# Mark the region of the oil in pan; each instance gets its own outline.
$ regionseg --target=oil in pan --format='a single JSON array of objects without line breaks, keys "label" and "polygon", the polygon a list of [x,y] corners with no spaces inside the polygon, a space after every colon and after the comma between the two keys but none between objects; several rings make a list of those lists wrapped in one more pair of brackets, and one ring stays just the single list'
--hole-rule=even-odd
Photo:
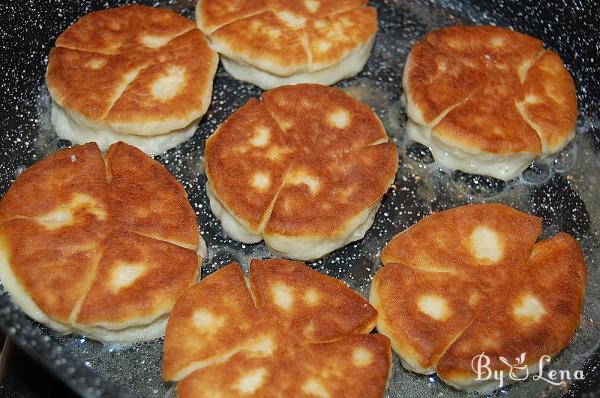
[{"label": "oil in pan", "polygon": [[[600,175],[600,122],[597,111],[600,100],[598,74],[593,74],[593,27],[574,24],[579,29],[590,29],[587,35],[562,26],[567,20],[554,19],[559,10],[553,2],[401,1],[383,0],[373,2],[378,9],[379,31],[373,52],[364,71],[355,78],[343,81],[338,86],[376,110],[391,138],[399,146],[400,166],[394,186],[385,197],[374,224],[364,238],[310,264],[313,268],[340,279],[365,297],[377,268],[380,251],[391,238],[430,213],[468,203],[499,201],[543,218],[545,236],[564,231],[572,234],[584,248],[588,270],[588,287],[580,325],[570,345],[552,361],[548,369],[579,370],[600,359],[597,351],[600,338],[600,272],[596,264],[600,258],[600,202],[598,198]],[[523,173],[519,180],[507,182],[440,169],[426,148],[407,140],[404,133],[405,115],[401,99],[401,78],[405,60],[413,44],[431,30],[458,23],[476,23],[508,26],[540,38],[563,57],[577,84],[580,113],[575,139],[558,156],[538,162]],[[108,346],[77,336],[59,336],[27,318],[3,294],[0,298],[0,323],[16,341],[54,369],[70,384],[85,395],[128,395],[148,397],[174,396],[172,385],[163,383],[161,374],[162,340],[122,346]],[[64,0],[50,5],[32,4],[23,25],[33,37],[28,50],[28,62],[0,61],[2,75],[15,77],[6,91],[9,96],[10,110],[3,125],[6,136],[2,142],[4,156],[0,165],[0,191],[5,192],[20,170],[70,142],[57,139],[49,121],[49,99],[43,76],[48,52],[56,35],[80,16],[94,9],[122,5],[124,1],[86,1],[77,6]],[[226,118],[249,99],[261,95],[258,88],[232,79],[221,67],[217,73],[211,106],[192,140],[156,158],[173,173],[186,189],[208,246],[209,256],[203,263],[203,277],[231,261],[237,261],[246,266],[251,258],[273,257],[263,244],[245,245],[227,238],[209,208],[203,166],[204,141]],[[440,382],[435,375],[423,376],[406,371],[394,355],[394,368],[388,396],[460,396],[465,395]],[[499,396],[558,396],[574,389],[567,383],[556,386],[540,380],[529,380],[493,393]],[[193,19],[194,0],[146,2],[170,8]],[[562,10],[572,17],[592,12],[591,8]],[[12,15],[25,14],[17,5],[10,5]]]}]

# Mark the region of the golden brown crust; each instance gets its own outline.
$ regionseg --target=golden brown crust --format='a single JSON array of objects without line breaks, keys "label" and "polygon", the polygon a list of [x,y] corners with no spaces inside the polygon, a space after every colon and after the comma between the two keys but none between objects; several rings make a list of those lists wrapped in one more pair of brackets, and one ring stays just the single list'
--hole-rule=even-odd
[{"label": "golden brown crust", "polygon": [[[365,300],[337,280],[322,274],[315,272],[301,263],[282,259],[273,260],[253,260],[250,269],[250,281],[256,304],[263,317],[277,319],[278,324],[290,333],[312,342],[324,342],[334,340],[346,334],[369,333],[373,328],[378,314],[371,305],[365,305]],[[285,290],[295,298],[290,308],[282,308],[276,302],[274,293],[280,286],[289,287]]]},{"label": "golden brown crust", "polygon": [[[419,367],[424,370],[433,369],[451,344],[459,337],[470,324],[477,308],[469,303],[469,296],[478,295],[484,300],[483,292],[475,286],[452,274],[443,272],[427,272],[400,264],[389,264],[382,267],[377,273],[371,287],[378,295],[378,318],[377,323],[378,331],[387,335],[394,344],[394,350],[403,352],[402,358],[411,358],[413,368]],[[446,297],[444,312],[435,321],[428,315],[419,309],[419,299],[424,300],[421,305],[426,305],[428,297]]]},{"label": "golden brown crust", "polygon": [[275,235],[299,237],[304,236],[317,236],[325,238],[331,238],[343,233],[348,229],[348,224],[361,212],[377,204],[394,179],[398,165],[398,156],[396,146],[390,142],[357,149],[335,156],[323,156],[315,155],[299,158],[294,164],[287,175],[281,190],[276,200],[269,220],[265,227],[265,235]]},{"label": "golden brown crust", "polygon": [[412,49],[408,59],[403,82],[409,105],[409,115],[418,123],[433,127],[432,135],[446,144],[460,148],[470,153],[487,153],[500,155],[521,153],[548,154],[561,148],[572,137],[577,116],[577,107],[573,81],[557,55],[545,50],[541,41],[505,28],[486,26],[456,26],[431,32]]},{"label": "golden brown crust", "polygon": [[341,90],[319,85],[303,84],[278,88],[264,93],[261,103],[253,99],[233,114],[207,141],[205,166],[212,191],[222,205],[253,232],[289,237],[308,236],[335,238],[347,231],[350,224],[358,214],[376,205],[393,181],[399,161],[395,145],[387,143],[387,135],[379,120],[370,108],[347,95]]},{"label": "golden brown crust", "polygon": [[[463,206],[430,215],[400,234],[390,241],[382,251],[381,260],[383,264],[394,263],[409,265],[417,268],[464,274],[467,277],[472,274],[472,269],[479,267],[493,267],[495,273],[511,271],[515,264],[522,264],[529,258],[534,244],[541,232],[541,219],[498,203]],[[477,259],[472,255],[471,238],[478,227],[487,228],[494,232],[499,245],[503,247],[501,257],[492,262],[485,259]]]},{"label": "golden brown crust", "polygon": [[[546,51],[527,72],[523,85],[523,95],[517,101],[524,118],[532,125],[540,136],[543,146],[543,153],[551,153],[559,151],[565,143],[570,140],[574,133],[574,124],[578,116],[576,92],[573,80],[570,75],[566,73],[560,56],[554,52]],[[540,97],[545,99],[542,101],[537,101]]]},{"label": "golden brown crust", "polygon": [[42,217],[71,201],[72,197],[79,193],[95,199],[96,205],[105,208],[106,204],[106,192],[107,182],[102,155],[95,144],[91,143],[56,152],[26,169],[15,181],[10,187],[0,202],[0,212],[5,218],[28,217]]},{"label": "golden brown crust", "polygon": [[341,0],[309,0],[305,1],[285,0],[248,0],[226,4],[216,0],[200,0],[197,6],[196,15],[198,27],[209,36],[212,44],[221,54],[240,62],[278,76],[289,76],[299,72],[320,70],[337,64],[351,52],[368,43],[377,31],[377,21],[375,8],[367,7],[367,2],[362,0],[345,1]]},{"label": "golden brown crust", "polygon": [[[189,289],[176,304],[168,324],[164,348],[164,379],[169,380],[184,378],[177,387],[179,397],[216,396],[238,396],[242,391],[251,396],[299,396],[324,391],[330,396],[380,397],[385,390],[391,363],[389,340],[382,335],[365,335],[372,327],[377,314],[368,303],[338,281],[314,271],[301,263],[284,260],[255,260],[251,262],[249,283],[252,295],[246,286],[240,266],[234,263],[216,272]],[[307,327],[312,330],[308,336],[303,332]]]},{"label": "golden brown crust", "polygon": [[[242,353],[238,354],[228,362],[196,371],[177,385],[177,393],[180,398],[195,398],[220,396],[227,397],[237,397],[244,390],[244,396],[257,397],[270,397],[285,396],[289,397],[316,396],[341,397],[380,397],[385,390],[388,370],[390,366],[390,355],[389,340],[380,335],[359,335],[325,344],[298,346],[283,355],[275,357],[258,357]],[[353,364],[354,354],[358,350],[366,354],[372,362],[359,367]],[[256,385],[256,389],[251,392],[247,391]]]},{"label": "golden brown crust", "polygon": [[203,34],[195,28],[193,22],[170,11],[163,9],[133,5],[93,12],[83,17],[59,36],[49,58],[46,79],[52,99],[68,111],[78,120],[96,125],[107,125],[121,133],[127,134],[150,135],[164,134],[187,126],[204,114],[209,104],[213,78],[218,60],[216,53],[209,49]]},{"label": "golden brown crust", "polygon": [[194,23],[166,9],[136,5],[120,7],[92,12],[82,17],[59,36],[56,41],[56,46],[74,49],[82,51],[107,54],[124,53],[135,50],[146,51],[148,47],[143,43],[146,36],[162,37],[168,40],[194,29]]},{"label": "golden brown crust", "polygon": [[127,74],[134,68],[139,68],[136,63],[118,54],[98,54],[60,47],[56,47],[51,50],[46,76],[48,86],[51,91],[53,100],[66,109],[79,114],[83,114],[89,120],[96,123],[101,123],[121,91],[127,84]]},{"label": "golden brown crust", "polygon": [[[125,124],[130,130],[125,132],[135,133],[136,125],[146,123],[151,119],[168,120],[189,120],[189,122],[202,116],[208,107],[211,99],[204,94],[212,92],[212,77],[216,68],[216,54],[210,53],[203,35],[199,30],[194,29],[173,39],[161,48],[159,54],[154,56],[154,63],[145,67],[118,98],[106,116],[105,121],[111,125],[118,124]],[[155,83],[165,76],[179,77],[181,74],[182,79],[178,90],[157,97],[153,89]],[[185,127],[186,123],[181,123],[181,127]]]},{"label": "golden brown crust", "polygon": [[[577,242],[568,234],[560,233],[554,237],[537,243],[529,260],[521,269],[516,270],[510,283],[505,284],[495,292],[496,298],[483,301],[472,324],[467,330],[446,353],[438,364],[438,374],[444,379],[460,379],[474,376],[471,366],[471,359],[483,351],[491,358],[490,368],[494,370],[509,370],[507,366],[500,361],[499,357],[503,356],[511,361],[526,352],[525,363],[529,365],[536,365],[543,355],[554,356],[567,346],[579,322],[586,281],[586,269],[582,251]],[[541,316],[529,319],[515,315],[515,308],[519,308],[526,297],[539,299],[546,311]]]},{"label": "golden brown crust", "polygon": [[[206,277],[183,293],[170,315],[164,343],[163,376],[165,380],[177,380],[181,378],[180,371],[196,361],[222,361],[227,359],[227,355],[238,350],[239,345],[250,338],[259,319],[254,303],[248,291],[242,270],[238,264],[233,263]],[[201,328],[196,325],[207,325]],[[196,313],[197,321],[193,321]]]},{"label": "golden brown crust", "polygon": [[173,175],[168,172],[163,165],[155,161],[140,151],[122,142],[111,145],[106,156],[106,168],[109,181],[108,189],[112,216],[115,223],[121,228],[146,236],[195,250],[199,244],[199,236],[195,213],[188,201],[186,192]]},{"label": "golden brown crust", "polygon": [[367,43],[377,31],[377,12],[375,8],[369,7],[364,7],[329,15],[323,18],[314,19],[309,22],[307,27],[308,45],[310,50],[312,67],[318,69],[337,63],[341,59],[345,58],[352,50],[356,49],[357,43]]},{"label": "golden brown crust", "polygon": [[339,89],[315,84],[300,84],[279,87],[263,93],[262,102],[272,116],[283,130],[288,141],[296,147],[296,151],[302,155],[318,153],[334,154],[378,143],[387,142],[388,138],[386,132],[377,116],[370,107],[354,99]]},{"label": "golden brown crust", "polygon": [[[443,118],[432,130],[432,135],[446,143],[463,149],[468,152],[480,153],[485,152],[500,155],[516,153],[541,153],[542,147],[540,138],[535,131],[523,120],[513,100],[508,99],[504,100],[486,94],[481,98],[474,98],[464,101]],[[498,109],[502,109],[502,116],[498,118]]]},{"label": "golden brown crust", "polygon": [[8,259],[11,270],[20,284],[36,304],[45,314],[59,322],[67,324],[76,305],[85,294],[93,278],[102,248],[101,242],[105,233],[97,225],[99,220],[92,214],[80,208],[72,225],[49,229],[43,224],[32,219],[14,219],[0,224],[0,250]]},{"label": "golden brown crust", "polygon": [[227,119],[207,141],[205,152],[205,170],[213,192],[226,207],[240,218],[254,231],[259,231],[268,217],[273,199],[277,194],[294,155],[293,148],[263,105],[254,99],[252,99]]},{"label": "golden brown crust", "polygon": [[300,1],[280,0],[268,1],[262,0],[262,2],[272,9],[277,10],[290,12],[296,15],[315,18],[322,16],[326,16],[344,12],[355,9],[367,6],[367,0],[332,0],[324,1],[318,0],[313,2],[309,1]]},{"label": "golden brown crust", "polygon": [[196,7],[196,20],[199,28],[205,33],[211,33],[220,27],[245,18],[252,15],[258,14],[266,10],[267,6],[263,0],[239,0],[234,3],[228,2],[213,1],[199,0]]},{"label": "golden brown crust", "polygon": [[[135,148],[121,142],[111,146],[105,161],[95,143],[58,151],[27,169],[20,175],[0,202],[4,219],[0,225],[1,250],[7,258],[7,265],[16,278],[16,282],[47,316],[62,323],[73,325],[98,325],[116,329],[148,323],[169,312],[180,292],[194,283],[198,270],[198,254],[199,238],[194,214],[183,189],[164,167]],[[81,311],[77,317],[81,301]]]},{"label": "golden brown crust", "polygon": [[87,325],[108,325],[116,329],[140,319],[145,320],[149,323],[172,309],[178,296],[178,292],[182,292],[196,279],[198,272],[198,255],[193,251],[165,242],[148,238],[122,230],[113,230],[101,245],[102,255],[97,267],[93,282],[83,301],[75,322]]},{"label": "golden brown crust", "polygon": [[278,68],[278,74],[290,75],[306,67],[309,61],[304,45],[306,38],[304,32],[289,28],[274,12],[268,10],[256,15],[233,22],[219,29],[211,35],[211,41],[218,51],[231,58],[236,58],[242,60],[253,60],[259,68],[264,69]]},{"label": "golden brown crust", "polygon": [[[514,83],[519,81],[518,72],[515,67],[526,61],[534,61],[543,49],[543,42],[505,28],[486,26],[471,27],[467,26],[457,26],[431,31],[419,42],[412,49],[408,59],[405,84],[407,93],[418,107],[426,123],[430,123],[450,107],[461,102],[470,95],[475,94],[482,85],[488,81],[484,72],[489,68],[489,72],[501,82]],[[489,84],[494,85],[493,80]],[[511,90],[509,86],[506,90]]]},{"label": "golden brown crust", "polygon": [[562,233],[533,245],[540,232],[540,220],[498,204],[464,206],[429,216],[392,240],[382,253],[383,268],[378,271],[372,286],[371,301],[379,312],[378,329],[392,339],[393,346],[407,364],[420,372],[436,370],[442,379],[458,388],[477,389],[478,383],[472,365],[473,358],[483,352],[491,359],[490,369],[508,370],[499,357],[509,358],[511,362],[525,352],[525,365],[536,366],[543,355],[554,356],[567,345],[577,325],[584,296],[586,269],[582,251],[577,242],[567,234]]}]

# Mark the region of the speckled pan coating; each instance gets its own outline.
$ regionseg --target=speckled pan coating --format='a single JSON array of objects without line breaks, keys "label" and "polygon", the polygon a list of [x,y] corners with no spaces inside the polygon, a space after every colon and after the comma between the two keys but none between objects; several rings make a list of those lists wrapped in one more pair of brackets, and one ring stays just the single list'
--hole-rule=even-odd
[{"label": "speckled pan coating", "polygon": [[[600,389],[600,328],[600,266],[600,203],[598,199],[600,175],[600,81],[598,49],[600,21],[593,1],[518,1],[383,0],[371,2],[378,9],[380,28],[372,54],[364,71],[357,77],[337,84],[351,94],[376,109],[393,141],[397,143],[401,157],[395,188],[384,199],[374,225],[364,239],[311,264],[313,268],[339,278],[361,294],[366,295],[373,275],[379,264],[378,256],[385,243],[398,233],[429,213],[471,202],[499,201],[544,218],[543,232],[547,237],[560,230],[571,233],[583,246],[589,271],[589,281],[581,323],[570,346],[551,365],[552,369],[586,369],[586,381],[568,385],[568,396]],[[557,158],[534,164],[516,181],[506,183],[495,180],[439,170],[426,149],[403,139],[405,116],[401,101],[401,76],[406,57],[412,45],[428,31],[460,22],[491,23],[511,27],[542,39],[548,47],[561,55],[576,84],[580,111],[577,137]],[[0,110],[0,193],[5,193],[18,172],[49,153],[70,143],[57,140],[49,120],[49,97],[43,83],[48,53],[58,35],[79,17],[92,10],[120,5],[126,1],[88,1],[27,2],[20,0],[0,7],[0,19],[5,21],[0,30]],[[14,306],[4,291],[0,289],[0,326],[20,345],[38,357],[72,386],[86,396],[126,396],[153,397],[174,396],[172,387],[161,382],[162,340],[131,346],[104,346],[77,336],[61,337],[32,321]],[[250,98],[260,96],[260,89],[231,79],[220,67],[215,83],[212,104],[194,138],[157,159],[174,173],[187,190],[209,249],[209,257],[202,268],[205,275],[232,261],[248,264],[248,259],[272,256],[262,245],[243,245],[227,238],[209,209],[202,160],[205,139],[223,121]],[[458,396],[457,391],[446,387],[433,376],[420,376],[404,371],[396,359],[388,396]],[[559,395],[561,390],[542,381],[527,381],[496,394],[510,396]],[[192,19],[195,0],[172,0],[142,3],[167,6]]]}]

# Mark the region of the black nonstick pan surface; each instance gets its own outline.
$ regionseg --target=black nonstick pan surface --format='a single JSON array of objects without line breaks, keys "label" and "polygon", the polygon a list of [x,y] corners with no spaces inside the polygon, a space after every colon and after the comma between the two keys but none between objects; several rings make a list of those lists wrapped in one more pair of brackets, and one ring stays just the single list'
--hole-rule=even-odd
[{"label": "black nonstick pan surface", "polygon": [[[583,370],[584,380],[565,380],[558,386],[539,380],[529,380],[495,392],[492,396],[600,396],[600,160],[600,6],[594,2],[574,1],[436,1],[382,0],[373,2],[379,13],[380,28],[374,49],[362,74],[337,85],[376,110],[400,152],[400,168],[393,188],[385,197],[374,224],[363,239],[310,264],[315,269],[339,278],[365,296],[378,265],[379,253],[387,241],[429,213],[468,203],[499,201],[542,217],[545,237],[562,230],[573,235],[584,248],[588,270],[588,285],[581,322],[571,344],[551,362],[547,370]],[[407,54],[414,43],[428,31],[457,23],[502,25],[538,37],[561,55],[577,86],[580,113],[575,140],[557,156],[532,165],[519,179],[506,183],[491,179],[440,170],[426,148],[408,141],[404,135],[405,115],[401,100],[401,76]],[[49,99],[44,79],[47,56],[57,36],[81,16],[93,10],[121,5],[126,1],[21,0],[0,2],[0,194],[4,193],[23,169],[58,149],[71,145],[68,141],[58,140],[49,121]],[[134,345],[106,346],[81,336],[61,336],[30,319],[14,306],[6,292],[0,287],[0,327],[22,348],[83,396],[174,397],[173,385],[161,382],[162,339]],[[227,117],[250,98],[259,96],[260,90],[252,85],[235,81],[221,67],[217,73],[211,107],[191,140],[156,158],[168,168],[184,186],[195,209],[202,234],[208,245],[209,257],[203,264],[202,277],[233,260],[247,265],[251,258],[273,256],[262,244],[244,245],[227,239],[209,208],[204,185],[206,179],[202,165],[205,138]],[[388,396],[460,396],[464,394],[441,383],[436,376],[422,376],[404,370],[394,356],[394,369]],[[192,19],[195,1],[189,0],[143,2],[150,5],[168,7]]]}]

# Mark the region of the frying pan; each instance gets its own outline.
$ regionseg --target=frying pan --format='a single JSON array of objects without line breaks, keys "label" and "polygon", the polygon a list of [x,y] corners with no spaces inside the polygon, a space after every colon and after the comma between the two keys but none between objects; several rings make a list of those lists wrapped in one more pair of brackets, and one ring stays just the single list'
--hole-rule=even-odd
[{"label": "frying pan", "polygon": [[[584,370],[584,380],[570,380],[557,387],[541,381],[528,380],[494,393],[499,396],[568,396],[595,395],[600,392],[600,244],[600,123],[598,110],[600,103],[600,41],[598,3],[579,1],[435,1],[382,0],[372,2],[378,8],[380,28],[375,47],[364,71],[358,76],[337,84],[352,95],[372,106],[382,119],[389,134],[399,147],[400,167],[393,189],[385,196],[374,225],[364,239],[311,264],[313,268],[341,279],[364,296],[377,267],[380,250],[393,236],[432,212],[474,202],[499,201],[544,218],[543,229],[546,236],[562,231],[572,234],[583,246],[589,271],[587,291],[581,322],[571,344],[551,362],[549,369]],[[458,23],[503,25],[542,39],[549,48],[559,53],[576,81],[580,113],[575,141],[556,157],[535,163],[518,180],[506,183],[497,180],[438,169],[426,148],[408,141],[404,136],[405,113],[401,102],[401,75],[406,57],[412,45],[429,30]],[[49,121],[49,97],[43,80],[48,53],[58,35],[81,16],[93,10],[121,5],[126,1],[78,0],[3,2],[0,6],[0,86],[1,90],[0,147],[0,193],[4,193],[22,169],[70,142],[57,139]],[[83,396],[129,396],[152,397],[174,396],[173,386],[161,381],[162,339],[126,346],[106,346],[80,336],[60,336],[30,319],[15,307],[4,290],[0,287],[0,327],[22,348]],[[211,106],[192,140],[156,158],[174,174],[187,190],[209,249],[209,257],[203,264],[202,277],[233,260],[246,264],[252,258],[273,256],[261,245],[243,245],[227,238],[209,209],[204,184],[206,179],[202,168],[204,140],[229,115],[249,99],[261,93],[256,87],[233,80],[220,68],[217,74]],[[394,355],[394,372],[388,396],[458,396],[464,394],[441,383],[436,376],[417,375],[404,370]],[[192,19],[195,0],[170,0],[144,3],[168,7]]]}]

